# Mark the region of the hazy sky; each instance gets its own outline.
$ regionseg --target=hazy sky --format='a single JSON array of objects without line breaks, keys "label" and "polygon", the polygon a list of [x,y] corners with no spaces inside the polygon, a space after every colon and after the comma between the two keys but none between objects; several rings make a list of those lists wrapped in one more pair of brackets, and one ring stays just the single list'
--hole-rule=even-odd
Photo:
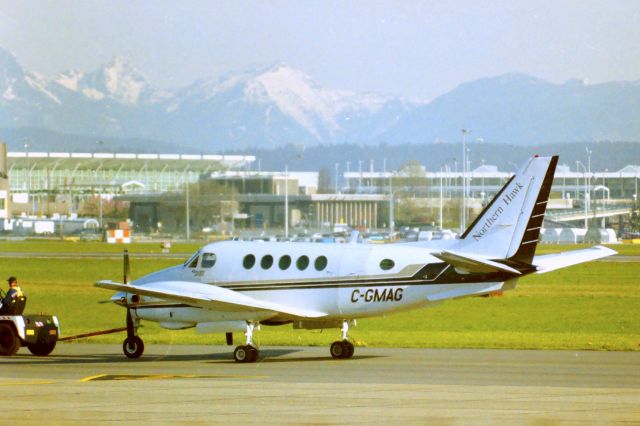
[{"label": "hazy sky", "polygon": [[26,68],[49,75],[71,68],[93,71],[116,55],[123,56],[146,75],[153,84],[164,89],[188,84],[199,78],[213,78],[229,72],[280,62],[305,71],[320,85],[332,88],[393,94],[428,100],[453,88],[463,82],[513,71],[523,72],[557,83],[573,78],[586,79],[590,82],[640,79],[640,0],[436,1],[194,1],[71,0],[37,1],[0,0],[0,46],[12,51]]}]

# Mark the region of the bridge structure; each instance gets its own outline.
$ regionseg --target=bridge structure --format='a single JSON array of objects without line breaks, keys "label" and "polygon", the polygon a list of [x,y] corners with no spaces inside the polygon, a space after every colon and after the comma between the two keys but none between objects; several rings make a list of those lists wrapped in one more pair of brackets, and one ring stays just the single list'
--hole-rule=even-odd
[{"label": "bridge structure", "polygon": [[631,205],[626,206],[617,206],[601,207],[595,208],[585,211],[585,209],[575,209],[559,211],[548,211],[546,217],[550,220],[556,222],[573,222],[584,221],[586,224],[589,220],[604,219],[615,217],[626,216],[630,216],[635,208]]}]

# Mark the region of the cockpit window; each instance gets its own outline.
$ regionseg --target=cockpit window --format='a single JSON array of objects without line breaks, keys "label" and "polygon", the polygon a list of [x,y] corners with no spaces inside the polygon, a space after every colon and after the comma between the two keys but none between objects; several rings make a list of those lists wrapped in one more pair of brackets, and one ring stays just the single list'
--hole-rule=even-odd
[{"label": "cockpit window", "polygon": [[184,264],[186,266],[190,268],[194,268],[197,266],[198,258],[200,254],[200,251],[198,251],[187,260]]},{"label": "cockpit window", "polygon": [[216,262],[216,255],[213,253],[204,253],[202,257],[201,267],[204,268],[210,268],[214,266]]}]

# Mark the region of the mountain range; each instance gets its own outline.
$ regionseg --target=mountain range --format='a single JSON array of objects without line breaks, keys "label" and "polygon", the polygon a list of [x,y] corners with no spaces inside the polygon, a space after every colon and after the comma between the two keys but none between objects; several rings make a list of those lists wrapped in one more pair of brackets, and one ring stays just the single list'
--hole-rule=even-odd
[{"label": "mountain range", "polygon": [[[0,137],[6,137],[11,149],[21,142],[11,139],[14,134],[55,151],[58,139],[64,145],[65,135],[82,135],[67,140],[94,142],[100,140],[136,151],[173,149],[186,152],[221,152],[231,150],[276,148],[291,144],[309,146],[349,143],[365,145],[387,144],[461,142],[461,128],[473,129],[471,137],[491,143],[526,145],[586,141],[640,141],[640,82],[614,82],[591,85],[576,79],[557,85],[525,74],[512,73],[462,84],[453,90],[429,102],[405,99],[395,96],[322,88],[302,71],[280,64],[229,74],[216,79],[200,80],[180,89],[166,90],[153,87],[141,72],[121,58],[116,58],[94,72],[70,70],[55,76],[45,76],[23,67],[12,53],[0,48]],[[45,141],[46,134],[63,135]]]}]

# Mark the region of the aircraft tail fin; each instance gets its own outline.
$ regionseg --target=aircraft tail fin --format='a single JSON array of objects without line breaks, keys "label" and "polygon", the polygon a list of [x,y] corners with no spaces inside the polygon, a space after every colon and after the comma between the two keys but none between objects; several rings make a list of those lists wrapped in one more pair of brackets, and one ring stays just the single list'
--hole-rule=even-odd
[{"label": "aircraft tail fin", "polygon": [[486,258],[507,260],[520,265],[531,265],[540,233],[558,159],[558,156],[546,157],[535,156],[528,161],[502,188],[461,236],[459,242],[453,250],[470,254],[477,254]]}]

